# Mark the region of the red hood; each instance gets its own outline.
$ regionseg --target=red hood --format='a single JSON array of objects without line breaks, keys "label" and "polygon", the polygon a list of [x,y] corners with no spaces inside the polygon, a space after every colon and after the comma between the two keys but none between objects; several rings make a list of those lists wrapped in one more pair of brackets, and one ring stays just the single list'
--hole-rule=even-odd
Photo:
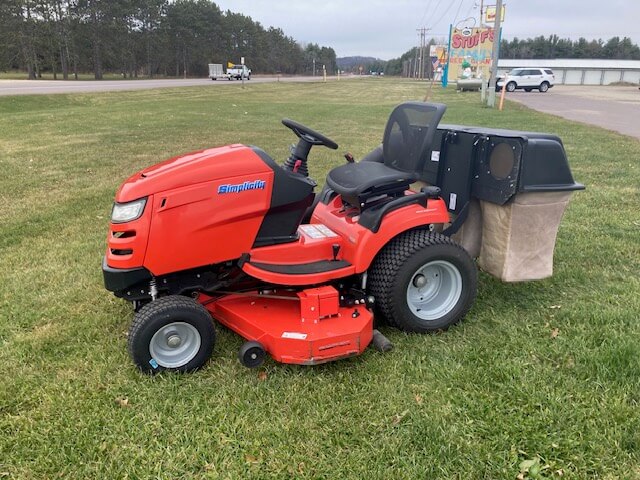
[{"label": "red hood", "polygon": [[241,144],[235,144],[227,146],[214,148],[198,151],[175,157],[140,171],[128,178],[121,186],[116,194],[116,202],[123,203],[157,193],[199,183],[245,175],[249,172],[253,173],[270,172],[269,168],[251,148]]}]

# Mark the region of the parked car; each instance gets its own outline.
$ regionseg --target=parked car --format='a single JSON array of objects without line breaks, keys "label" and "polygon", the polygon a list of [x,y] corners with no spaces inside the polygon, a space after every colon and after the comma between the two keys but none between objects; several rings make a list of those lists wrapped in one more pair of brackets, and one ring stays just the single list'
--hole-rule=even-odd
[{"label": "parked car", "polygon": [[511,93],[517,89],[524,89],[527,93],[536,88],[543,93],[548,91],[548,89],[554,86],[555,78],[553,71],[547,68],[513,68],[506,76],[498,76],[496,83],[496,90],[500,91],[506,80],[506,90]]}]

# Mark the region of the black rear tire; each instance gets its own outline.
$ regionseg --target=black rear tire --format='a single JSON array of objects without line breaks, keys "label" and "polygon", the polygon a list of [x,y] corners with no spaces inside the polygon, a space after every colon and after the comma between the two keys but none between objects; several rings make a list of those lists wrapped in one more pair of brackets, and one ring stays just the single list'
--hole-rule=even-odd
[{"label": "black rear tire", "polygon": [[134,364],[145,374],[155,374],[165,370],[180,372],[190,372],[201,368],[211,356],[215,343],[216,336],[211,316],[203,306],[191,298],[177,295],[160,298],[145,305],[135,314],[128,336],[128,350]]},{"label": "black rear tire", "polygon": [[401,234],[390,242],[378,255],[369,270],[368,290],[375,298],[376,313],[392,325],[405,331],[423,333],[446,329],[461,320],[471,308],[477,294],[477,266],[465,249],[444,235],[424,230],[415,230]]},{"label": "black rear tire", "polygon": [[539,92],[544,93],[545,93],[548,91],[549,87],[549,83],[545,81],[544,83],[543,81],[539,87]]}]

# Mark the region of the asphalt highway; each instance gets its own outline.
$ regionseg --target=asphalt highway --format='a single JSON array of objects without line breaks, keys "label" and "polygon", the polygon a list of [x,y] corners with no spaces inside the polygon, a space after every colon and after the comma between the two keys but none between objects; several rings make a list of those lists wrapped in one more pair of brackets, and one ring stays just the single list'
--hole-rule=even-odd
[{"label": "asphalt highway", "polygon": [[[111,80],[95,81],[71,80],[67,81],[59,80],[0,80],[0,96],[16,95],[100,92],[185,87],[199,86],[218,87],[227,87],[238,86],[243,83],[238,80],[218,80],[214,81],[208,79],[151,79],[129,80]],[[246,84],[276,82],[323,82],[322,77],[296,77],[254,76],[249,80],[245,80]],[[332,80],[337,77],[327,77]],[[345,75],[345,79],[350,77]]]}]

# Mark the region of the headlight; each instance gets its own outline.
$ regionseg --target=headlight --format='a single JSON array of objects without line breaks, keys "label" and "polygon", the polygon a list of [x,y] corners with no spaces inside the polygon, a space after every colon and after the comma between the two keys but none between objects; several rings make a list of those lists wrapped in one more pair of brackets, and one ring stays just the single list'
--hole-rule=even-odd
[{"label": "headlight", "polygon": [[127,203],[114,203],[112,211],[111,220],[114,223],[121,223],[133,221],[140,217],[143,213],[147,198],[143,198]]}]

